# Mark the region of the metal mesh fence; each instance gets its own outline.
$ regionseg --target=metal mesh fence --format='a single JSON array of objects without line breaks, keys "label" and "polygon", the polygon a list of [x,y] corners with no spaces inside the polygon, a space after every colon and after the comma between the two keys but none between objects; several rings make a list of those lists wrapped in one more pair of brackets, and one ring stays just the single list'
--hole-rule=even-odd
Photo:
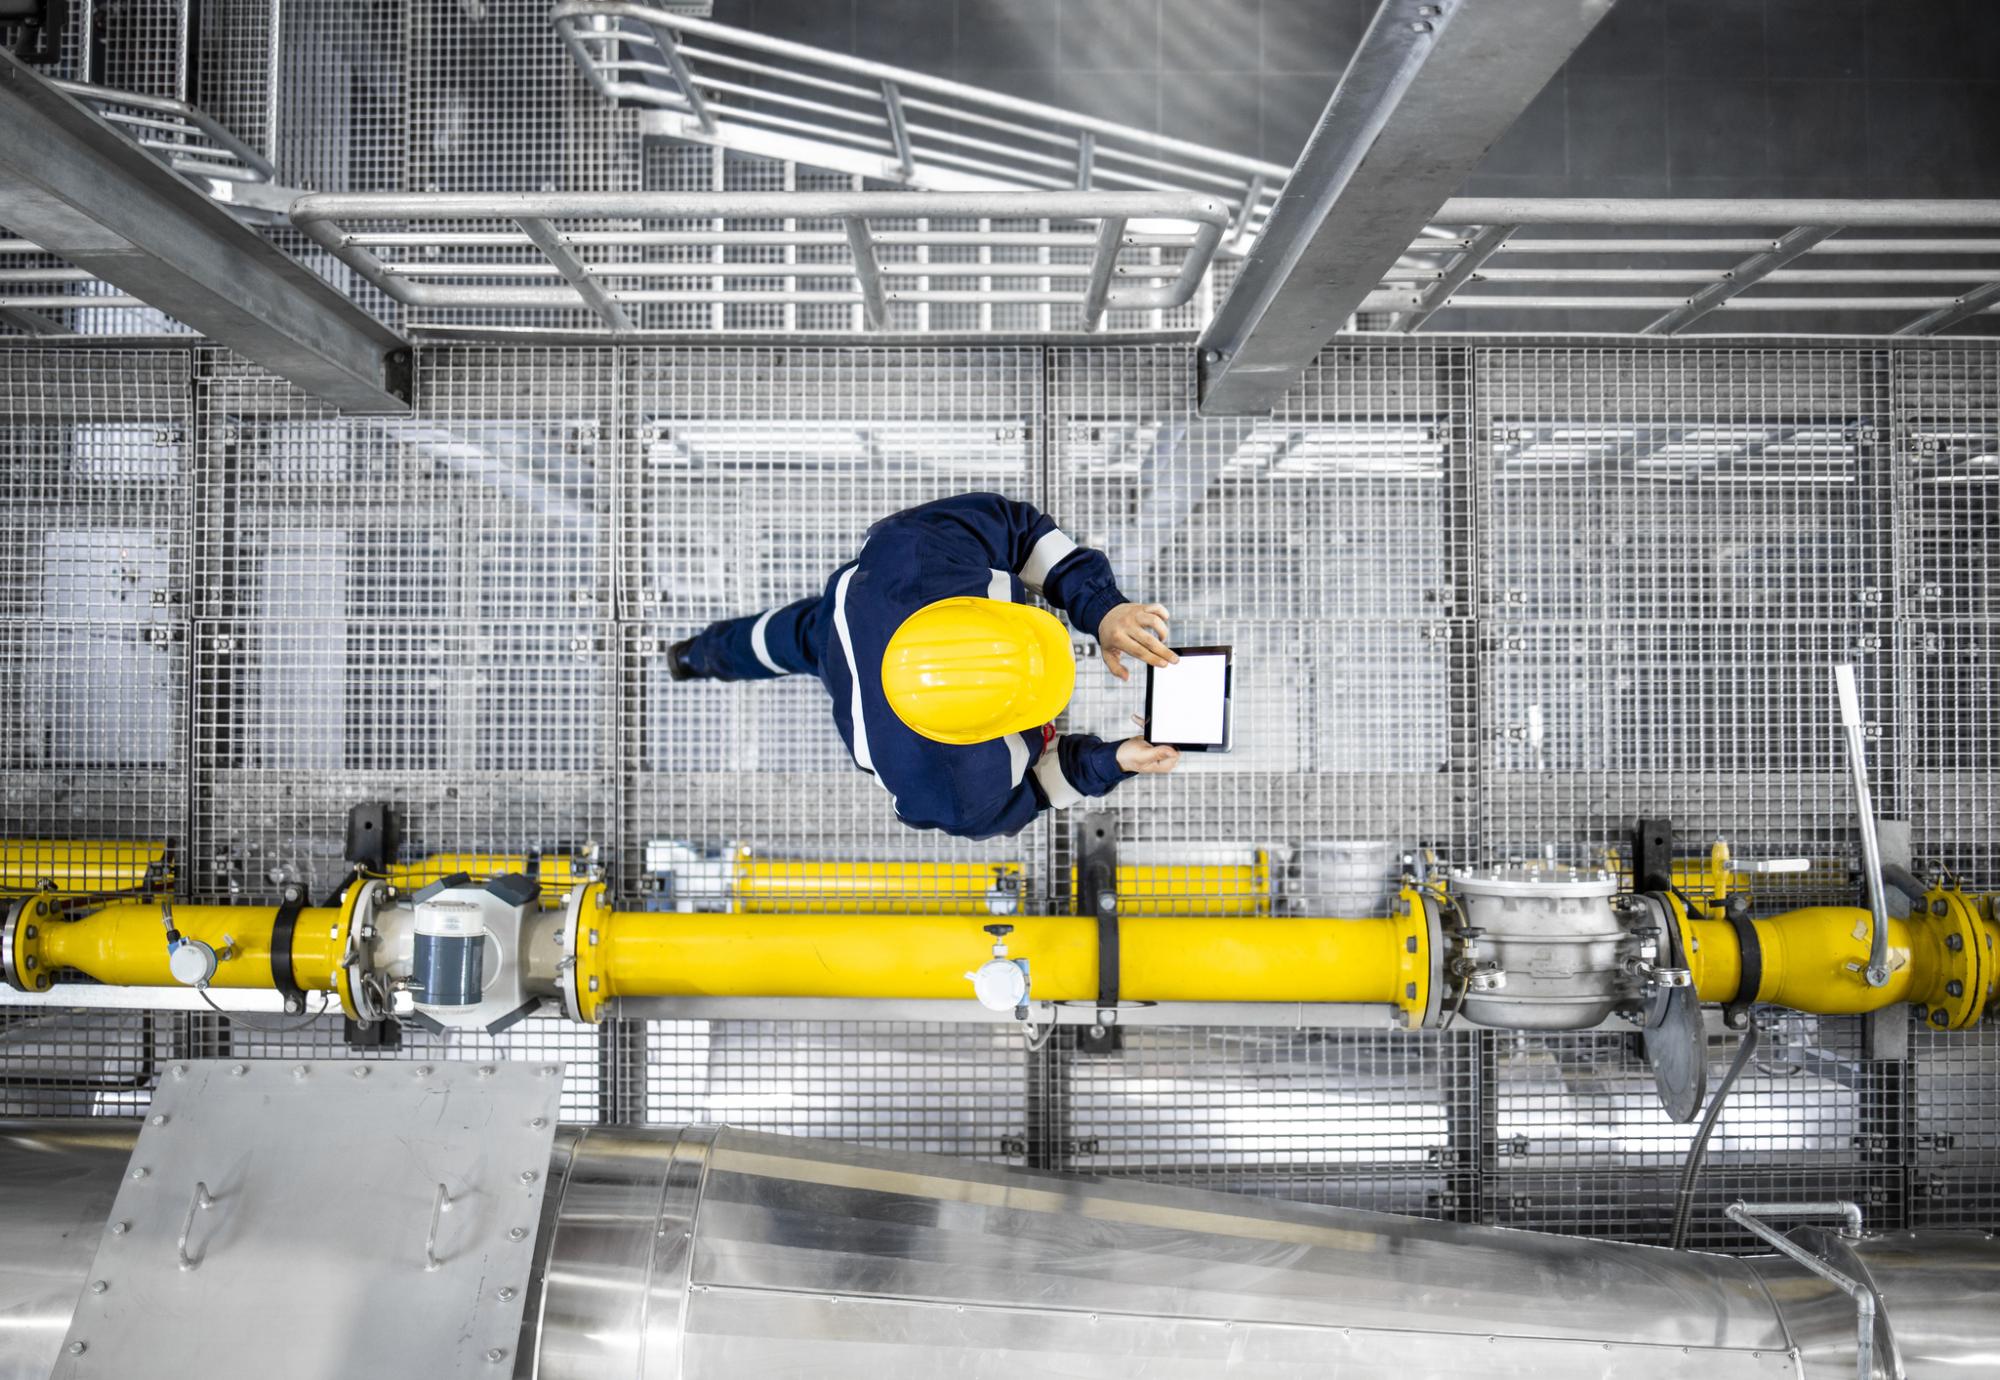
[{"label": "metal mesh fence", "polygon": [[[405,814],[407,854],[591,850],[630,905],[723,904],[735,862],[786,862],[807,904],[843,861],[909,862],[907,905],[947,901],[956,864],[1017,870],[1021,905],[1067,908],[1077,818],[1053,816],[1015,838],[973,845],[897,826],[879,787],[851,769],[812,683],[674,685],[663,652],[707,621],[815,594],[880,515],[942,494],[988,487],[1037,503],[1112,556],[1128,593],[1168,604],[1179,643],[1232,642],[1243,661],[1238,753],[1104,800],[1130,859],[1235,865],[1255,879],[1250,903],[1296,914],[1377,914],[1408,851],[1461,861],[1597,856],[1641,814],[1670,814],[1686,839],[1812,862],[1757,904],[1851,896],[1853,827],[1832,711],[1831,662],[1861,664],[1879,804],[1913,819],[1919,858],[1996,887],[1994,629],[1988,560],[2000,389],[1990,349],[1767,349],[1362,341],[1330,350],[1269,420],[1195,419],[1187,351],[1170,347],[461,347],[422,352],[416,415],[344,419],[214,349],[1,351],[0,835],[163,840],[186,896],[268,902],[281,881],[336,882],[347,805],[387,797]],[[596,1030],[536,1019],[494,1040],[444,1041],[413,1030],[391,1058],[556,1057],[570,1064],[570,1115],[628,1123],[705,1119],[1023,1164],[1641,1240],[1661,1239],[1688,1130],[1663,1121],[1629,1035],[1127,1027],[1114,1045],[968,1023],[617,1019]],[[1857,1021],[1785,1017],[1724,1116],[1696,1212],[1696,1243],[1739,1249],[1718,1210],[1730,1197],[1859,1199],[1877,1224],[1992,1224],[2000,1206],[2000,1047],[1991,1033],[1913,1035],[1908,1057],[1868,1057]],[[76,1013],[41,1007],[0,1019],[0,1114],[130,1113],[165,1060],[342,1053],[339,1023],[181,1011]],[[1141,696],[1085,660],[1071,726],[1116,735]],[[1712,1047],[1711,1087],[1734,1048]]]}]

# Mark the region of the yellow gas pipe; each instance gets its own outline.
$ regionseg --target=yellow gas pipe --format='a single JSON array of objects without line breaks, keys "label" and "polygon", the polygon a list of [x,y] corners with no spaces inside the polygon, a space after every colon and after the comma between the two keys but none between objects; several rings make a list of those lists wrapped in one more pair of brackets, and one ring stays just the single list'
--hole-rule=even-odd
[{"label": "yellow gas pipe", "polygon": [[[11,957],[15,982],[27,990],[48,990],[52,973],[67,967],[109,986],[179,987],[171,972],[161,901],[122,902],[105,905],[77,919],[66,918],[55,899],[37,899],[24,902]],[[208,943],[220,959],[211,986],[269,990],[275,986],[271,960],[271,938],[277,907],[171,904],[172,923],[184,937]],[[342,942],[335,936],[343,927],[344,908],[300,910],[291,943],[294,983],[306,991],[332,988]]]},{"label": "yellow gas pipe", "polygon": [[[956,999],[967,995],[965,975],[987,942],[975,916],[863,914],[727,914],[611,910],[601,884],[592,883],[584,896],[575,950],[579,1014],[594,1021],[613,997]],[[1130,1001],[1358,1002],[1396,1005],[1416,1024],[1430,1003],[1431,939],[1422,897],[1406,890],[1389,918],[1346,919],[1148,915],[1121,918],[1119,995]],[[1960,1029],[1975,1023],[2000,987],[2000,927],[1992,900],[1940,887],[1910,919],[1888,922],[1889,983],[1879,988],[1865,982],[1870,915],[1857,907],[1816,906],[1751,921],[1762,960],[1756,1000],[1820,1014],[1853,1014],[1913,1001],[1939,1029]],[[70,920],[54,897],[24,899],[10,957],[15,981],[30,990],[47,990],[53,972],[68,967],[109,985],[172,987],[160,902],[117,902]],[[1096,921],[1078,916],[1010,916],[1009,952],[1029,960],[1035,999],[1088,1002],[1099,994]],[[214,947],[220,960],[214,986],[272,988],[270,946],[275,907],[173,905],[175,928]],[[357,888],[341,907],[302,909],[293,932],[293,979],[304,990],[338,990],[351,1011],[341,964]],[[1734,1001],[1743,983],[1742,945],[1731,922],[1694,915],[1675,897],[1700,1000]]]},{"label": "yellow gas pipe", "polygon": [[[983,960],[988,939],[975,918],[914,915],[752,915],[617,911],[587,905],[576,951],[579,1013],[591,1021],[613,997],[738,997],[962,999],[970,993],[965,973]],[[1430,941],[1424,909],[1408,892],[1394,917],[1361,919],[1173,916],[1120,917],[1118,995],[1129,1001],[1258,1001],[1392,1003],[1420,1022],[1429,998]],[[1007,916],[1009,955],[1028,960],[1035,1000],[1089,1002],[1099,996],[1098,923],[1087,916]]]},{"label": "yellow gas pipe", "polygon": [[0,839],[0,894],[17,894],[48,890],[63,894],[126,892],[173,880],[167,865],[167,849],[163,843],[102,840],[51,841]]}]

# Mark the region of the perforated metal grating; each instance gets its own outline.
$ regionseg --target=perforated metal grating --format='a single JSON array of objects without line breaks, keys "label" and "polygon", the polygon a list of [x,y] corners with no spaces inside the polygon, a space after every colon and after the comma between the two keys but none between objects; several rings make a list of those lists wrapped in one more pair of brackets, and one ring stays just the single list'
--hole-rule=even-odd
[{"label": "perforated metal grating", "polygon": [[[190,897],[268,901],[280,880],[336,881],[345,807],[386,795],[406,813],[409,852],[598,848],[628,904],[664,904],[662,863],[716,865],[737,847],[813,865],[855,859],[1019,864],[1030,909],[1068,908],[1073,817],[977,846],[905,830],[848,763],[812,684],[671,685],[662,650],[707,620],[815,593],[877,516],[952,491],[992,487],[1048,508],[1079,538],[1112,550],[1129,592],[1169,604],[1179,641],[1231,641],[1244,656],[1242,749],[1225,761],[1120,788],[1103,810],[1134,855],[1269,866],[1258,900],[1292,914],[1376,914],[1408,849],[1460,860],[1597,856],[1642,813],[1670,814],[1689,841],[1727,837],[1743,857],[1807,856],[1814,870],[1759,889],[1759,905],[1850,895],[1853,825],[1831,705],[1830,663],[1860,663],[1879,804],[1913,818],[1919,858],[2000,888],[1991,541],[2000,374],[1992,349],[1717,348],[1365,341],[1329,351],[1269,421],[1195,420],[1185,348],[442,348],[422,351],[415,417],[342,419],[213,349],[20,349],[0,353],[2,836],[165,839]],[[1033,1050],[1018,1029],[886,1022],[614,1021],[596,1031],[538,1019],[498,1040],[445,1044],[413,1031],[399,1057],[561,1057],[576,1118],[667,1123],[697,1117],[1017,1163],[1634,1239],[1659,1239],[1688,1130],[1665,1123],[1627,1036],[1222,1028],[1126,1029],[1122,1049],[1093,1054],[1067,1029]],[[1908,1058],[1867,1059],[1856,1021],[1785,1017],[1721,1123],[1694,1239],[1740,1248],[1718,1215],[1727,1198],[1857,1197],[1877,1223],[1992,1224],[2000,1206],[2000,1047],[1992,1033],[1914,1036]],[[0,1017],[0,1113],[132,1112],[164,1059],[339,1051],[338,1022],[273,1035],[198,1012]],[[1085,664],[1072,724],[1116,734],[1142,694]]]}]

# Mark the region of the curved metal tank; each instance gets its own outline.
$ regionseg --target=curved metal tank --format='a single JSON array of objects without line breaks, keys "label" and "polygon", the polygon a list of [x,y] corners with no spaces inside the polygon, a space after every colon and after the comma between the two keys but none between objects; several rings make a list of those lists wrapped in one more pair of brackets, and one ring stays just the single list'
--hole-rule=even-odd
[{"label": "curved metal tank", "polygon": [[[1073,1376],[1373,1378],[1455,1374],[1559,1380],[1607,1377],[1854,1377],[1853,1312],[1846,1298],[1784,1258],[1733,1259],[1114,1181],[1080,1180],[707,1127],[675,1131],[569,1130],[556,1143],[517,1375],[545,1380],[729,1376],[1012,1377],[1027,1373]],[[42,1376],[51,1365],[134,1132],[101,1124],[54,1123],[0,1129],[0,1285],[0,1377]],[[2000,1356],[2000,1250],[1989,1236],[1931,1233],[1872,1238],[1854,1248],[1883,1290],[1909,1377],[1986,1374]]]}]

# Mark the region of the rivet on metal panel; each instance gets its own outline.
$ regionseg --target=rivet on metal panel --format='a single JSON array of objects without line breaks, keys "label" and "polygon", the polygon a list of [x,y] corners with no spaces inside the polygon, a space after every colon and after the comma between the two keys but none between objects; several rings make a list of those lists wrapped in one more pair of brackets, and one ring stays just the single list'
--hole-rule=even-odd
[{"label": "rivet on metal panel", "polygon": [[69,1344],[67,1349],[69,1354],[74,1356],[84,1354],[87,1348],[86,1343],[81,1340],[76,1340]]},{"label": "rivet on metal panel", "polygon": [[525,1229],[518,1227],[510,1229],[508,1235],[510,1241],[518,1242],[522,1240],[526,1237],[527,1233]]},{"label": "rivet on metal panel", "polygon": [[89,1287],[91,1293],[100,1295],[106,1292],[109,1287],[108,1282],[102,1279],[92,1280]]}]

